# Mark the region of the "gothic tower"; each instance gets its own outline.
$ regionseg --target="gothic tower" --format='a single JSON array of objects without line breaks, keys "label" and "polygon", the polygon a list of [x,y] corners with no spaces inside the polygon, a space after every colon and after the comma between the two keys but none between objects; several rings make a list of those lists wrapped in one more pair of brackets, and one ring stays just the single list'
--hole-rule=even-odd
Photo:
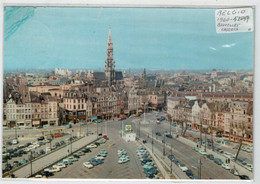
[{"label": "gothic tower", "polygon": [[109,28],[109,34],[107,46],[107,58],[105,62],[105,71],[106,77],[108,80],[109,86],[111,86],[115,81],[115,61],[113,59],[113,44],[111,36],[111,31]]}]

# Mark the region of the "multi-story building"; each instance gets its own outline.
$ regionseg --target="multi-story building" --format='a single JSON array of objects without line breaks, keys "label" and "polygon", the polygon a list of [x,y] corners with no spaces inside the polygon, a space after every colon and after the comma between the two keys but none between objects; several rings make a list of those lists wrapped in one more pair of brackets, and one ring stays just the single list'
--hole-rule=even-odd
[{"label": "multi-story building", "polygon": [[86,92],[82,92],[75,90],[66,91],[63,99],[63,108],[65,109],[66,113],[66,120],[69,121],[73,121],[71,122],[76,123],[79,121],[85,120],[88,118],[92,117],[92,105],[91,96]]},{"label": "multi-story building", "polygon": [[29,93],[27,97],[27,101],[25,103],[21,103],[21,101],[17,101],[17,102],[12,98],[7,102],[6,106],[6,110],[7,126],[12,127],[17,126],[34,127],[46,125],[54,126],[58,125],[58,112],[57,114],[58,108],[57,100],[47,96],[38,96],[34,94]]}]

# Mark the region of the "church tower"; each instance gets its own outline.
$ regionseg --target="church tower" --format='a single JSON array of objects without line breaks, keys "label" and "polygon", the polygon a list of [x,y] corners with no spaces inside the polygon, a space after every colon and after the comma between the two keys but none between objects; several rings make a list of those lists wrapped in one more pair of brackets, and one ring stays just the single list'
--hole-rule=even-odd
[{"label": "church tower", "polygon": [[107,45],[107,58],[105,62],[105,72],[107,80],[108,80],[109,86],[113,85],[113,84],[115,81],[115,61],[113,59],[113,44],[111,36],[111,31],[109,27],[109,35]]}]

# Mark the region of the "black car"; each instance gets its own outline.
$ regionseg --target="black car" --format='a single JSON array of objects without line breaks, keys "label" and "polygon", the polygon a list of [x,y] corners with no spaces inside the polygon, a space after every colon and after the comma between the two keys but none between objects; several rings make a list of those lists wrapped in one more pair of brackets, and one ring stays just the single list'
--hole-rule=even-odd
[{"label": "black car", "polygon": [[140,163],[143,165],[147,163],[148,162],[152,162],[152,160],[150,159],[145,159]]},{"label": "black car", "polygon": [[34,159],[35,158],[31,155],[29,155],[28,157],[28,161],[29,159],[30,161]]},{"label": "black car", "polygon": [[161,136],[161,133],[159,132],[154,133],[158,136]]},{"label": "black car", "polygon": [[77,136],[73,136],[73,139],[77,139],[78,137]]},{"label": "black car", "polygon": [[6,145],[12,145],[12,143],[10,142],[6,142]]},{"label": "black car", "polygon": [[171,134],[166,134],[166,137],[169,138],[173,138]]},{"label": "black car", "polygon": [[176,159],[175,158],[174,163],[177,165],[181,164],[180,163],[180,161]]},{"label": "black car", "polygon": [[85,153],[87,153],[92,151],[88,148],[85,149],[81,151]]},{"label": "black car", "polygon": [[161,116],[161,119],[162,121],[165,120],[167,119],[163,116]]},{"label": "black car", "polygon": [[101,144],[97,142],[93,143],[98,146]]},{"label": "black car", "polygon": [[41,154],[45,154],[45,152],[42,148],[39,152]]},{"label": "black car", "polygon": [[7,149],[7,153],[14,153],[14,150],[12,149]]},{"label": "black car", "polygon": [[43,176],[50,177],[48,176],[53,176],[54,174],[48,171],[44,171],[40,174]]},{"label": "black car", "polygon": [[169,155],[168,158],[173,161],[175,160],[175,156],[173,155]]},{"label": "black car", "polygon": [[77,154],[73,154],[73,155],[75,158],[79,158],[81,157]]},{"label": "black car", "polygon": [[66,143],[64,141],[60,141],[60,144],[63,145]]},{"label": "black car", "polygon": [[215,157],[211,154],[207,155],[207,157],[211,160],[215,159],[213,158]]},{"label": "black car", "polygon": [[19,167],[20,165],[19,161],[14,161],[13,163],[13,167]]},{"label": "black car", "polygon": [[55,143],[56,147],[60,147],[61,146],[59,142],[57,142]]},{"label": "black car", "polygon": [[25,151],[21,149],[21,150],[18,151],[20,157],[22,154],[25,154]]},{"label": "black car", "polygon": [[243,180],[249,180],[249,177],[246,175],[239,175],[239,178]]},{"label": "black car", "polygon": [[190,178],[194,177],[193,176],[193,174],[191,170],[187,170],[186,173],[186,175]]},{"label": "black car", "polygon": [[27,147],[31,145],[33,144],[31,143],[27,143],[26,142],[25,147]]},{"label": "black car", "polygon": [[41,137],[38,138],[38,141],[41,141],[45,139],[42,135]]},{"label": "black car", "polygon": [[5,165],[5,171],[10,171],[12,168],[11,164],[9,163]]}]

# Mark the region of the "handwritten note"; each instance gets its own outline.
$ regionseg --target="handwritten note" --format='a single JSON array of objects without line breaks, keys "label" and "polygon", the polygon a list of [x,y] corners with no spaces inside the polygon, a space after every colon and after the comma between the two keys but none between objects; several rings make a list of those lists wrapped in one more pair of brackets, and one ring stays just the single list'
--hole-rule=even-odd
[{"label": "handwritten note", "polygon": [[215,13],[216,33],[227,33],[246,32],[252,32],[254,28],[253,19],[253,12],[252,8],[238,8],[234,9],[217,9],[215,12]]}]

